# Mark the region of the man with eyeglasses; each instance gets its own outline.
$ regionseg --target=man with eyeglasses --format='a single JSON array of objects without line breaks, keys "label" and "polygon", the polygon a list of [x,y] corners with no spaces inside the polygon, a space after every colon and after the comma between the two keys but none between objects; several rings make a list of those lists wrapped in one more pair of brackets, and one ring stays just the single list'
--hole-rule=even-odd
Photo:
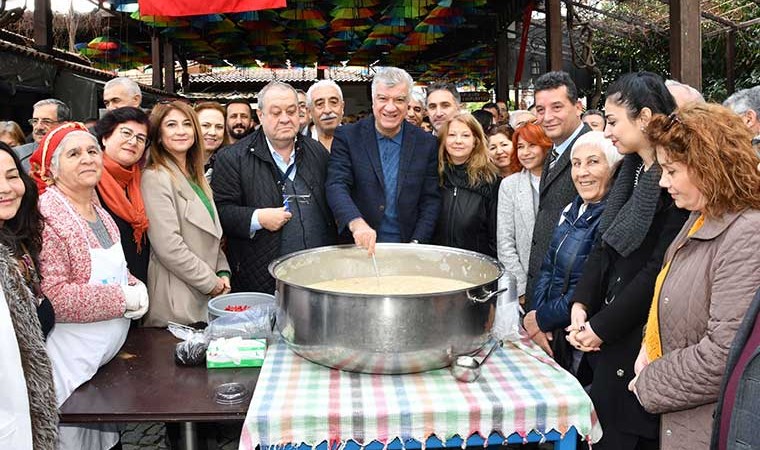
[{"label": "man with eyeglasses", "polygon": [[406,121],[413,82],[412,77],[403,69],[388,67],[374,75],[371,88],[373,115],[354,123],[340,127],[335,132],[328,168],[326,188],[328,201],[338,225],[338,230],[345,238],[374,254],[375,242],[429,242],[433,235],[441,204],[438,182],[437,140],[430,134]]},{"label": "man with eyeglasses", "polygon": [[25,170],[29,172],[29,159],[45,135],[58,124],[71,120],[71,115],[70,108],[60,100],[51,98],[42,100],[33,105],[33,113],[32,118],[27,122],[32,126],[33,130],[32,134],[33,142],[19,146],[13,149],[19,157]]}]

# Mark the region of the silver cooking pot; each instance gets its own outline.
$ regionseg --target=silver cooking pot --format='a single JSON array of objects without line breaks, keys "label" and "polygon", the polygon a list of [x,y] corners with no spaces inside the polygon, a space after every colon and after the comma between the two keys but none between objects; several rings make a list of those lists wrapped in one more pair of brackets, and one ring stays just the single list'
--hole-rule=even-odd
[{"label": "silver cooking pot", "polygon": [[515,295],[514,278],[508,275],[503,290],[497,290],[497,282],[504,273],[503,266],[494,259],[478,253],[447,247],[413,244],[378,244],[375,251],[380,276],[411,275],[453,278],[472,283],[474,287],[449,292],[419,295],[369,295],[337,293],[307,287],[317,282],[356,277],[375,277],[372,261],[365,250],[349,245],[324,247],[296,252],[273,261],[268,270],[276,280],[278,311],[276,321],[278,330],[291,349],[305,358],[322,365],[353,372],[394,374],[419,372],[448,366],[455,355],[473,353],[485,344],[494,320],[496,294],[506,290]]}]

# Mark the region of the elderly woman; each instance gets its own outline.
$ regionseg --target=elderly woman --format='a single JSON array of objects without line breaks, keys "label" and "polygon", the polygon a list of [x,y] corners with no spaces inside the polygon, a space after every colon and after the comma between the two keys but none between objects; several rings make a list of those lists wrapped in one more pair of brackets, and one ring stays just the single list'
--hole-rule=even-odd
[{"label": "elderly woman", "polygon": [[208,299],[230,291],[230,275],[228,262],[221,248],[222,229],[209,185],[203,173],[205,150],[197,117],[192,108],[183,102],[176,101],[171,103],[155,105],[151,115],[151,158],[142,178],[142,190],[147,214],[151,224],[148,233],[152,244],[148,275],[148,289],[153,300],[144,325],[165,327],[169,321],[187,324],[207,321]]},{"label": "elderly woman", "polygon": [[572,147],[570,155],[572,180],[579,195],[562,211],[558,225],[553,234],[548,251],[543,260],[533,295],[533,310],[527,313],[524,319],[524,326],[529,336],[565,368],[576,375],[584,385],[590,384],[590,380],[578,375],[582,352],[572,349],[564,338],[564,328],[570,324],[570,300],[596,238],[600,218],[606,206],[606,199],[617,163],[622,158],[611,141],[605,138],[603,132],[595,131],[584,134],[578,138]]},{"label": "elderly woman", "polygon": [[20,126],[15,121],[0,121],[0,141],[12,147],[19,146],[25,143],[25,136]]},{"label": "elderly woman", "polygon": [[459,113],[442,126],[439,134],[440,138],[438,171],[440,179],[442,198],[442,206],[433,240],[436,244],[471,250],[496,257],[495,237],[498,178],[496,168],[489,158],[484,133],[476,119],[470,113]]},{"label": "elderly woman", "polygon": [[97,191],[101,204],[110,215],[119,229],[121,241],[129,271],[142,282],[146,284],[149,255],[149,243],[147,237],[148,222],[140,189],[142,168],[147,156],[149,122],[147,114],[139,108],[131,107],[124,107],[108,111],[95,125],[95,132],[104,150],[103,157],[103,172],[97,187]]},{"label": "elderly woman", "polygon": [[522,168],[515,153],[515,146],[513,143],[514,130],[507,125],[487,127],[488,142],[487,146],[489,155],[491,159],[498,169],[500,177],[505,178],[512,174],[519,172]]},{"label": "elderly woman", "polygon": [[[42,292],[52,301],[56,314],[56,324],[47,341],[47,350],[53,365],[53,373],[58,407],[62,404],[77,387],[88,380],[117,353],[126,338],[130,320],[140,318],[148,309],[147,291],[144,284],[129,274],[118,229],[108,213],[98,205],[95,190],[103,171],[102,153],[96,139],[81,123],[66,123],[51,130],[44,138],[31,158],[32,174],[41,192],[40,208],[44,221],[40,267]],[[83,449],[85,440],[99,439],[102,445],[114,445],[118,439],[118,433],[105,433],[98,435],[97,430],[65,426],[60,426],[61,444]]]},{"label": "elderly woman", "polygon": [[497,250],[498,258],[508,272],[516,277],[517,285],[517,293],[522,303],[524,302],[530,251],[534,224],[539,202],[539,186],[544,162],[552,143],[540,126],[528,123],[518,128],[512,136],[512,142],[517,154],[516,159],[523,169],[503,179],[499,187],[497,217]]},{"label": "elderly woman", "polygon": [[686,219],[688,213],[676,207],[667,192],[657,185],[662,171],[655,158],[655,146],[643,132],[655,114],[668,114],[675,109],[675,103],[660,76],[646,72],[625,74],[608,88],[605,105],[608,123],[605,133],[624,156],[599,224],[599,239],[588,258],[571,300],[571,324],[567,338],[574,347],[585,352],[594,352],[589,357],[593,370],[593,380],[590,393],[604,432],[602,439],[594,445],[594,449],[656,448],[658,437],[658,418],[646,412],[626,387],[633,376],[633,365],[640,346],[642,331],[646,319],[657,274],[666,250]]},{"label": "elderly woman", "polygon": [[225,110],[223,106],[217,102],[203,102],[196,105],[194,109],[197,115],[205,148],[204,163],[204,171],[208,180],[210,180],[216,153],[220,148],[229,144],[229,138],[226,133],[225,114]]},{"label": "elderly woman", "polygon": [[[657,149],[657,159],[663,170],[660,182],[680,208],[690,211],[691,215],[668,249],[655,288],[644,340],[635,369],[638,375],[629,384],[647,411],[661,414],[661,445],[662,450],[683,449],[708,449],[715,406],[730,347],[739,326],[760,283],[760,173],[757,169],[758,159],[751,146],[751,133],[731,111],[719,105],[691,103],[668,116],[657,116],[648,124],[647,135]],[[757,429],[744,429],[738,433],[757,433]]]},{"label": "elderly woman", "polygon": [[0,432],[0,448],[15,448],[55,449],[57,438],[57,412],[51,365],[45,349],[45,337],[53,326],[54,315],[51,303],[41,294],[37,270],[42,234],[42,217],[37,208],[37,189],[30,177],[25,173],[15,152],[6,143],[0,143],[0,296],[0,337],[3,343],[0,347],[0,382],[5,392],[0,402],[6,415],[0,414],[0,429],[9,431]]}]

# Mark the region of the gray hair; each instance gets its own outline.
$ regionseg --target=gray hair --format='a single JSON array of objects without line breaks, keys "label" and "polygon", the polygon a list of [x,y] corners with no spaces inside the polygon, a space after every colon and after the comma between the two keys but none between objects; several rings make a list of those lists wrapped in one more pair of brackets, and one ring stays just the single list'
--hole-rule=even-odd
[{"label": "gray hair", "polygon": [[60,157],[65,147],[71,139],[85,136],[91,138],[96,147],[102,152],[100,145],[96,137],[90,133],[82,130],[77,130],[69,133],[65,136],[54,150],[51,158],[50,169],[53,174],[57,174],[60,166]]},{"label": "gray hair", "polygon": [[518,123],[520,118],[528,114],[532,118],[529,120],[535,120],[536,118],[534,114],[527,110],[515,110],[509,113],[509,125],[514,129],[518,128]]},{"label": "gray hair", "polygon": [[686,91],[687,94],[686,97],[687,102],[700,102],[704,104],[705,100],[703,96],[698,90],[691,86],[672,79],[665,80],[665,85],[672,94],[671,88],[680,88]]},{"label": "gray hair", "polygon": [[737,114],[740,115],[744,114],[750,110],[754,111],[758,115],[760,115],[760,85],[738,91],[729,97],[724,101],[723,106],[729,108]]},{"label": "gray hair", "polygon": [[342,91],[340,87],[337,83],[332,80],[320,80],[315,83],[311,85],[306,93],[306,99],[307,107],[310,108],[313,106],[312,97],[313,91],[319,88],[326,87],[332,87],[337,91],[340,101],[343,101],[343,95]]},{"label": "gray hair", "polygon": [[298,94],[296,89],[290,84],[275,80],[270,82],[266,85],[258,92],[256,96],[258,105],[258,109],[263,112],[265,108],[265,100],[266,96],[271,89],[277,89],[284,90],[292,92],[295,98],[297,99]]},{"label": "gray hair", "polygon": [[385,67],[377,72],[373,78],[371,86],[371,90],[372,98],[374,99],[377,90],[377,86],[381,83],[387,87],[393,87],[401,83],[405,84],[407,88],[406,97],[411,99],[411,93],[414,81],[410,74],[403,69],[394,67]]},{"label": "gray hair", "polygon": [[128,95],[135,96],[142,96],[140,87],[135,81],[129,78],[125,77],[118,77],[108,81],[104,86],[104,90],[109,89],[113,87],[119,86],[125,89]]},{"label": "gray hair", "polygon": [[618,163],[622,160],[623,156],[618,151],[611,140],[605,137],[604,132],[600,131],[590,131],[577,138],[570,151],[570,157],[572,158],[576,150],[582,147],[593,147],[600,150],[605,157],[610,169],[611,173],[614,171]]},{"label": "gray hair", "polygon": [[71,111],[69,107],[63,101],[53,98],[38,101],[33,105],[33,109],[48,105],[56,105],[57,109],[56,113],[58,122],[63,122],[71,120]]},{"label": "gray hair", "polygon": [[414,87],[411,92],[411,99],[421,104],[424,109],[426,102],[426,93],[424,89],[420,87]]}]

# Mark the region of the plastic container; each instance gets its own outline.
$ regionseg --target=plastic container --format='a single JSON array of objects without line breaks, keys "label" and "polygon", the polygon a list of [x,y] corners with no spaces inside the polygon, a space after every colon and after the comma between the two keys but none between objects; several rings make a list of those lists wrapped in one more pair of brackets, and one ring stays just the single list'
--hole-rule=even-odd
[{"label": "plastic container", "polygon": [[208,318],[210,322],[219,317],[238,313],[234,311],[225,311],[226,307],[231,305],[240,306],[238,305],[253,306],[264,304],[274,304],[275,300],[274,296],[266,293],[250,292],[241,292],[223,295],[216,297],[210,300],[208,304]]}]

